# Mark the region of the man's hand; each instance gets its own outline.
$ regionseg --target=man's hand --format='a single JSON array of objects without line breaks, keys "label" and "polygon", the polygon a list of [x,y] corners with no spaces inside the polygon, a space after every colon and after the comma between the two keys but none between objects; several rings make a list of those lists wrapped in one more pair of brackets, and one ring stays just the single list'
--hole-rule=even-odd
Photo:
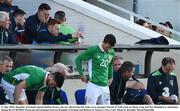
[{"label": "man's hand", "polygon": [[23,81],[21,82],[17,85],[16,85],[14,93],[14,104],[19,104],[19,99],[23,88],[24,90],[26,87],[26,83],[27,82]]},{"label": "man's hand", "polygon": [[86,83],[88,82],[87,76],[83,74],[81,77],[81,80]]},{"label": "man's hand", "polygon": [[77,38],[82,37],[83,34],[80,32],[76,32],[72,34],[72,38]]},{"label": "man's hand", "polygon": [[111,85],[112,81],[112,79],[110,79],[109,82],[109,87]]},{"label": "man's hand", "polygon": [[170,104],[176,103],[176,101],[171,99],[170,95],[169,97],[167,97],[159,96],[159,100]]},{"label": "man's hand", "polygon": [[38,91],[38,94],[37,92],[35,103],[38,104],[43,104],[43,98],[45,93],[42,91]]}]

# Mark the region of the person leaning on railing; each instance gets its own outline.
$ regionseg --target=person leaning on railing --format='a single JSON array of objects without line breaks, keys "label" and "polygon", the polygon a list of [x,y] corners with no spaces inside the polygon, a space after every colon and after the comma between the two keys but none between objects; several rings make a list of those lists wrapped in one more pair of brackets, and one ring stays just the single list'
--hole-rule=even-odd
[{"label": "person leaning on railing", "polygon": [[64,36],[61,32],[59,35],[59,22],[55,19],[50,19],[47,23],[47,28],[39,32],[35,38],[34,39],[36,43],[48,43],[52,44],[60,41],[68,41],[68,39],[74,38],[78,38],[82,36],[82,33],[79,32],[71,34],[65,35]]}]

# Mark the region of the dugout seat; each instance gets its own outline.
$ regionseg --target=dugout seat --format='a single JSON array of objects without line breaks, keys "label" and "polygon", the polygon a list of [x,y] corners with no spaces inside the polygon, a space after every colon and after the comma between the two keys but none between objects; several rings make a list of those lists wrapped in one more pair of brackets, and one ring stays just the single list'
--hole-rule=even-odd
[{"label": "dugout seat", "polygon": [[64,104],[69,104],[67,95],[65,91],[61,90],[60,95],[62,98]]},{"label": "dugout seat", "polygon": [[85,96],[86,90],[84,89],[79,89],[75,91],[75,96],[76,104],[81,105],[85,104]]}]

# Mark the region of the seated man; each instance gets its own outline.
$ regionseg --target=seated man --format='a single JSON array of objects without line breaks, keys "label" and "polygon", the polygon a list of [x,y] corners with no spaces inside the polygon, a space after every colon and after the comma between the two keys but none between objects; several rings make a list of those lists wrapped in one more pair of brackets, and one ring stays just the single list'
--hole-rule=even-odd
[{"label": "seated man", "polygon": [[128,81],[129,84],[132,84],[126,87],[126,92],[124,96],[124,100],[123,98],[124,103],[129,104],[154,104],[153,101],[149,95],[148,95],[146,90],[144,84],[140,82],[136,79],[132,81]]},{"label": "seated man", "polygon": [[59,89],[63,85],[65,77],[64,76],[64,75],[58,72],[50,73],[38,67],[30,65],[26,65],[28,66],[23,66],[15,69],[9,72],[4,75],[2,80],[1,83],[9,98],[11,102],[11,103],[18,104],[28,104],[27,98],[25,93],[25,89],[37,89],[38,91],[36,98],[36,104],[41,104],[43,103],[43,99],[44,93],[43,91],[45,86],[52,87]]},{"label": "seated man", "polygon": [[[9,32],[10,32],[12,37],[16,39],[17,43],[23,43],[24,42],[23,38],[24,40],[23,35],[24,31],[24,27],[26,20],[25,21],[26,17],[26,14],[23,10],[19,9],[18,9],[14,11],[12,15],[14,16],[11,18],[11,22]],[[23,36],[18,36],[21,34]]]},{"label": "seated man", "polygon": [[7,12],[1,11],[0,12],[0,45],[8,44],[12,44],[16,43],[15,37],[14,39],[8,31],[10,24],[9,14]]},{"label": "seated man", "polygon": [[59,33],[59,22],[55,19],[50,19],[47,23],[47,29],[40,31],[34,39],[35,39],[35,42],[40,43],[55,43],[61,41],[69,41],[67,40],[75,37],[79,38],[77,37],[79,37],[83,34],[79,33],[76,33],[71,35],[71,34],[66,35],[60,34]]},{"label": "seated man", "polygon": [[161,68],[160,68],[156,71],[151,74],[148,78],[147,91],[148,93],[151,97],[155,103],[156,104],[177,104],[178,102],[178,95],[179,97],[178,86],[177,79],[175,73],[173,71],[175,68],[175,60],[173,58],[169,57],[165,57],[164,59],[163,57]]},{"label": "seated man", "polygon": [[122,64],[121,68],[118,71],[113,78],[112,82],[110,86],[110,94],[111,104],[121,104],[123,102],[123,98],[126,86],[126,82],[130,79],[128,78],[131,78],[134,73],[135,66],[132,62],[126,61]]}]

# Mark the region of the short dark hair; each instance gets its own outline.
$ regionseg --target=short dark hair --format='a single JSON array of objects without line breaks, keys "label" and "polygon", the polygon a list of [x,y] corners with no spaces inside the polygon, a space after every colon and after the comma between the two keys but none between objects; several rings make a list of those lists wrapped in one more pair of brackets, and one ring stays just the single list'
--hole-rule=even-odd
[{"label": "short dark hair", "polygon": [[125,73],[126,71],[130,72],[134,70],[133,69],[135,66],[135,64],[129,61],[125,61],[122,65],[120,69],[119,68],[120,73]]},{"label": "short dark hair", "polygon": [[162,61],[162,65],[165,66],[168,64],[175,64],[175,60],[171,57],[164,57]]},{"label": "short dark hair", "polygon": [[23,11],[24,10],[18,9],[14,11],[12,15],[15,17],[17,17],[19,15],[23,15],[27,14]]},{"label": "short dark hair", "polygon": [[58,24],[60,24],[58,20],[56,19],[49,19],[47,23],[47,26]]},{"label": "short dark hair", "polygon": [[62,20],[64,20],[65,16],[66,16],[64,11],[57,11],[54,16],[54,18]]},{"label": "short dark hair", "polygon": [[51,74],[54,75],[54,79],[57,85],[57,87],[61,88],[64,82],[65,78],[65,77],[62,73],[58,72],[55,72]]},{"label": "short dark hair", "polygon": [[104,43],[108,43],[112,46],[114,46],[116,43],[116,39],[114,35],[112,34],[107,34],[104,39],[103,41]]},{"label": "short dark hair", "polygon": [[145,25],[143,24],[147,22],[142,19],[138,19],[140,20],[136,21],[136,23],[142,26]]},{"label": "short dark hair", "polygon": [[167,21],[163,24],[165,24],[165,26],[170,28],[173,29],[173,28],[172,24],[168,21]]},{"label": "short dark hair", "polygon": [[44,3],[40,3],[42,4],[38,7],[38,11],[47,10],[51,10],[51,8],[48,4]]},{"label": "short dark hair", "polygon": [[8,62],[12,62],[13,61],[11,57],[7,56],[3,56],[1,57],[0,58],[0,64],[1,66],[6,59]]}]

